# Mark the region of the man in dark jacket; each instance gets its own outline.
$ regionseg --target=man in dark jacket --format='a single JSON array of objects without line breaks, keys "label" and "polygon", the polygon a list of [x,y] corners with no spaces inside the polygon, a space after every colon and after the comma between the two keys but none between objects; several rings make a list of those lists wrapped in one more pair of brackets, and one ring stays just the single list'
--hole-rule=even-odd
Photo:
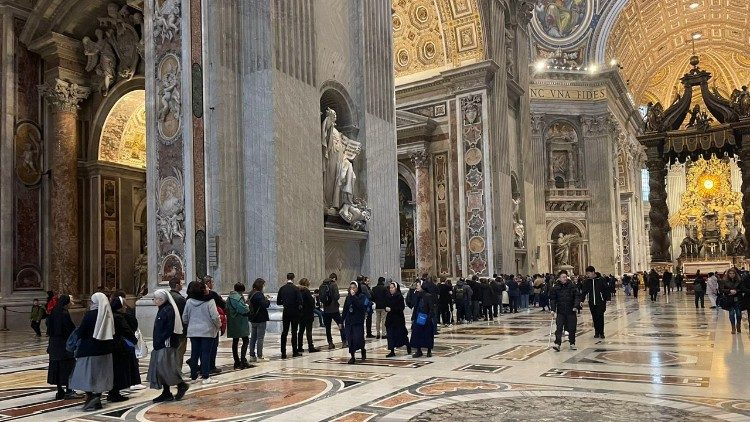
[{"label": "man in dark jacket", "polygon": [[435,335],[439,334],[438,333],[438,325],[439,315],[437,303],[439,299],[439,291],[437,286],[432,279],[426,272],[422,276],[422,289],[431,295],[431,300],[434,302],[432,307],[430,308],[432,312],[431,316],[432,316],[433,327]]},{"label": "man in dark jacket", "polygon": [[287,336],[291,325],[291,337],[293,357],[303,356],[298,351],[298,329],[303,303],[301,292],[294,283],[295,273],[288,273],[286,283],[280,289],[277,296],[277,304],[283,307],[282,319],[283,327],[281,338],[281,356],[283,360],[287,358],[286,350]]},{"label": "man in dark jacket", "polygon": [[472,292],[473,294],[471,287],[467,284],[463,278],[460,278],[453,290],[453,297],[456,304],[456,309],[457,313],[456,318],[456,323],[460,324],[464,321],[471,321],[470,307]]},{"label": "man in dark jacket", "polygon": [[385,309],[386,305],[386,301],[388,294],[388,290],[385,284],[385,277],[379,277],[376,286],[372,288],[372,300],[375,304],[376,324],[376,338],[379,339],[386,337],[385,320],[386,313]]},{"label": "man in dark jacket", "polygon": [[451,321],[451,317],[450,306],[452,302],[452,291],[450,287],[446,282],[446,277],[441,277],[437,286],[438,290],[438,310],[440,317],[442,321],[442,325],[446,326],[450,325]]},{"label": "man in dark jacket", "polygon": [[605,338],[604,331],[604,314],[606,310],[606,303],[611,300],[610,290],[603,278],[597,275],[594,266],[588,266],[586,269],[586,278],[583,282],[582,289],[583,300],[588,300],[589,307],[592,317],[595,333],[594,338]]},{"label": "man in dark jacket", "polygon": [[575,341],[575,337],[577,325],[577,316],[576,312],[580,304],[580,300],[577,289],[568,279],[568,275],[566,271],[562,270],[559,274],[559,283],[555,284],[551,290],[549,295],[551,312],[555,317],[556,327],[554,344],[553,349],[559,352],[561,347],[563,330],[567,330],[569,334],[570,350],[576,350]]},{"label": "man in dark jacket", "polygon": [[[176,276],[169,280],[170,294],[174,300],[180,314],[176,316],[176,317],[181,319],[186,305],[186,298],[181,294],[182,286],[182,280]],[[182,364],[186,350],[187,341],[186,332],[187,327],[183,326],[183,331],[179,336],[179,345],[177,349],[180,365]]]},{"label": "man in dark jacket", "polygon": [[340,312],[340,302],[339,304],[340,294],[337,284],[337,274],[331,273],[328,279],[324,280],[319,289],[320,300],[323,306],[323,317],[328,345],[329,350],[335,349],[332,337],[331,330],[332,322],[335,321],[343,343],[345,343],[344,333],[342,329],[342,320]]},{"label": "man in dark jacket", "polygon": [[666,295],[671,292],[672,288],[671,290],[672,273],[667,270],[665,270],[662,277],[662,281],[664,290],[664,294]]},{"label": "man in dark jacket", "polygon": [[470,304],[470,309],[468,313],[470,316],[469,321],[477,321],[481,315],[480,302],[481,304],[482,290],[478,276],[474,275],[471,279],[467,281],[472,291],[471,299]]}]

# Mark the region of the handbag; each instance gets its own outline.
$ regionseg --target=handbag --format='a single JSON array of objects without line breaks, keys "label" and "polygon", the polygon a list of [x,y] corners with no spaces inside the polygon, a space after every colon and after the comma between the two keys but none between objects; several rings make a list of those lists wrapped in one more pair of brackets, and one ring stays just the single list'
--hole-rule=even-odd
[{"label": "handbag", "polygon": [[142,359],[148,356],[149,350],[140,330],[141,329],[136,329],[135,335],[137,340],[137,344],[135,346],[135,353],[137,359]]},{"label": "handbag", "polygon": [[427,313],[419,312],[415,321],[416,325],[422,326],[426,325],[428,317]]},{"label": "handbag", "polygon": [[716,302],[717,306],[724,310],[730,310],[734,305],[734,296],[730,296],[723,294],[722,294],[717,297]]},{"label": "handbag", "polygon": [[77,327],[69,336],[66,342],[66,350],[71,353],[75,353],[79,347],[81,342],[79,335],[79,329]]}]

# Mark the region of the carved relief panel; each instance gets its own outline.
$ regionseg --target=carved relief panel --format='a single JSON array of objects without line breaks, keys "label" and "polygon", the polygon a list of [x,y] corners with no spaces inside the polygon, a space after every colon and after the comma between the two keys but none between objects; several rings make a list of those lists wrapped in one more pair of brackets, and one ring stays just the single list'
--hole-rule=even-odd
[{"label": "carved relief panel", "polygon": [[578,134],[574,126],[569,122],[560,120],[553,123],[548,127],[544,134],[544,141],[547,153],[547,180],[548,188],[555,188],[560,189],[578,187],[580,186],[580,180]]}]

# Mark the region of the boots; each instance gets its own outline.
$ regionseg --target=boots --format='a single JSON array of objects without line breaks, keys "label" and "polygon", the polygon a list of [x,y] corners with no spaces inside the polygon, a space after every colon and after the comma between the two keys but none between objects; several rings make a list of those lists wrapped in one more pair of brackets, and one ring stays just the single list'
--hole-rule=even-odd
[{"label": "boots", "polygon": [[250,364],[248,360],[245,358],[244,357],[241,361],[241,369],[246,369],[255,367],[254,365]]},{"label": "boots", "polygon": [[112,390],[108,393],[107,400],[109,402],[114,403],[119,402],[123,402],[128,400],[128,397],[122,396],[119,391],[120,390]]},{"label": "boots", "polygon": [[732,325],[731,334],[735,334],[736,332],[736,327],[733,323]]},{"label": "boots", "polygon": [[432,354],[431,349],[428,349],[426,356],[426,357],[430,358],[428,357],[432,357]]},{"label": "boots", "polygon": [[394,350],[395,349],[390,349],[390,353],[386,355],[386,359],[387,358],[395,357],[396,356]]},{"label": "boots", "polygon": [[366,351],[365,349],[361,349],[361,360],[366,360]]},{"label": "boots", "polygon": [[57,392],[55,396],[56,401],[57,400],[61,400],[65,398],[65,392],[62,386],[58,384],[57,388]]},{"label": "boots", "polygon": [[407,355],[411,355],[412,353],[412,349],[410,345],[407,345]]},{"label": "boots", "polygon": [[101,394],[97,394],[87,393],[87,400],[83,406],[82,410],[87,412],[89,411],[102,410],[101,398]]},{"label": "boots", "polygon": [[[157,403],[174,400],[174,397],[171,392],[169,388],[169,386],[165,386],[164,385],[162,394],[152,400],[154,402],[152,403]],[[179,388],[178,390],[178,395],[179,393]],[[187,391],[187,389],[184,390]]]},{"label": "boots", "polygon": [[348,360],[348,364],[355,364],[356,362],[355,358],[354,353],[351,353],[351,358]]},{"label": "boots", "polygon": [[189,388],[188,384],[184,383],[186,382],[181,382],[177,387],[177,394],[174,396],[174,400],[178,401],[182,399]]},{"label": "boots", "polygon": [[243,367],[242,369],[242,364],[240,360],[236,359],[234,361],[234,370],[244,369]]}]

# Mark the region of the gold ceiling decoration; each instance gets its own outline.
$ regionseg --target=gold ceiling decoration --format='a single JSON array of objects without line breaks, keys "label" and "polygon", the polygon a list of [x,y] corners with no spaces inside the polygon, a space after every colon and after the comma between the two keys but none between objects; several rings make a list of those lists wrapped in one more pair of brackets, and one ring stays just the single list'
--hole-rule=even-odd
[{"label": "gold ceiling decoration", "polygon": [[99,148],[99,160],[144,169],[146,168],[146,132],[145,109],[145,90],[136,90],[125,94],[115,103],[105,121],[101,134]]},{"label": "gold ceiling decoration", "polygon": [[709,160],[700,159],[690,163],[687,169],[686,191],[682,194],[680,210],[668,220],[672,227],[688,225],[692,222],[697,226],[699,239],[702,235],[704,218],[708,214],[717,214],[721,236],[726,236],[730,229],[729,219],[733,218],[735,224],[741,222],[743,213],[741,204],[742,198],[742,193],[732,191],[731,180],[731,164],[729,160],[723,160],[713,157]]},{"label": "gold ceiling decoration", "polygon": [[484,59],[484,41],[477,0],[394,0],[392,18],[394,41],[394,63],[396,79],[423,74],[427,77],[431,76],[431,72],[457,67]]},{"label": "gold ceiling decoration", "polygon": [[[623,73],[634,96],[635,101],[642,104],[659,101],[667,105],[672,103],[678,88],[680,92],[679,79],[690,70],[688,60],[692,53],[691,37],[696,33],[700,33],[700,38],[695,41],[695,49],[701,60],[700,66],[713,74],[712,83],[726,98],[735,89],[750,82],[750,2],[733,0],[631,0],[620,13],[608,39],[605,54],[607,61],[615,59],[623,66]],[[699,5],[691,9],[693,3]]]}]

